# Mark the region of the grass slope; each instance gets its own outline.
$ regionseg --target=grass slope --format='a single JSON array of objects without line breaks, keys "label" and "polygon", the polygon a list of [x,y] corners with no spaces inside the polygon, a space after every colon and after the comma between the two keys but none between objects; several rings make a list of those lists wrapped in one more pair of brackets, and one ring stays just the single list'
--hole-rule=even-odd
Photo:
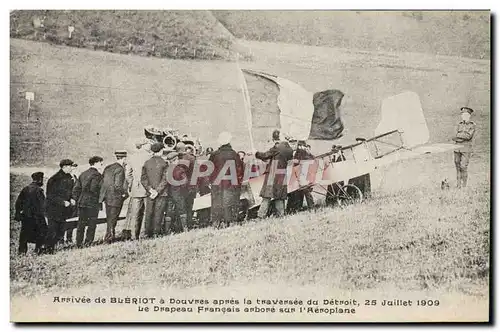
[{"label": "grass slope", "polygon": [[281,42],[310,45],[359,49],[370,51],[416,52],[477,58],[490,58],[490,13],[486,11],[426,11],[415,12],[409,11],[399,12],[353,11],[214,11],[214,16],[238,38],[272,42]]},{"label": "grass slope", "polygon": [[[54,44],[108,51],[108,52],[160,57],[186,59],[233,59],[240,53],[245,56],[245,50],[238,45],[236,39],[217,21],[209,11],[163,11],[128,10],[18,10],[10,14],[10,37],[46,42]],[[69,37],[68,26],[74,26],[71,39]]]},{"label": "grass slope", "polygon": [[207,285],[226,286],[235,283],[259,283],[314,285],[336,289],[353,290],[381,289],[388,287],[409,291],[428,290],[447,290],[482,296],[486,295],[489,273],[490,205],[489,188],[486,183],[464,190],[436,191],[432,188],[422,186],[397,192],[392,195],[380,195],[362,204],[341,209],[324,208],[312,213],[305,212],[279,219],[272,219],[235,226],[222,230],[204,229],[174,236],[60,252],[52,256],[11,257],[11,293],[14,297],[24,295],[30,296],[48,292],[59,293],[64,290],[88,287],[104,289],[110,285],[123,289],[150,287],[164,289],[169,287],[184,288]]}]

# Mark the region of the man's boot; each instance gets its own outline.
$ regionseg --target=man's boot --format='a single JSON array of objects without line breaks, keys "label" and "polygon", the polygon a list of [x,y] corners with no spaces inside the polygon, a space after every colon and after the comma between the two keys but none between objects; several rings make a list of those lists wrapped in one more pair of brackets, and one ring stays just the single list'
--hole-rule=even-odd
[{"label": "man's boot", "polygon": [[187,214],[181,214],[183,215],[179,215],[181,216],[179,217],[183,232],[187,232],[189,229],[188,230],[187,218]]}]

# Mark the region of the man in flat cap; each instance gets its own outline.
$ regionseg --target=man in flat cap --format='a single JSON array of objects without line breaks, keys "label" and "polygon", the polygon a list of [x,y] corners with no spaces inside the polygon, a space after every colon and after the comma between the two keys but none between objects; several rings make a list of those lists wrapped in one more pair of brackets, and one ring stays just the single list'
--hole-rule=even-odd
[{"label": "man in flat cap", "polygon": [[214,169],[210,177],[211,187],[211,221],[213,226],[218,228],[222,225],[227,226],[238,221],[240,202],[241,186],[244,174],[244,165],[238,154],[232,147],[230,143],[232,138],[231,134],[227,132],[223,132],[219,135],[218,142],[220,147],[210,155],[209,161],[213,163]]},{"label": "man in flat cap", "polygon": [[31,175],[32,180],[31,184],[23,188],[16,201],[15,206],[15,220],[21,221],[21,229],[19,239],[19,245],[18,254],[23,254],[27,253],[27,246],[28,242],[34,242],[36,245],[35,250],[37,254],[41,254],[43,243],[44,245],[47,229],[47,225],[45,219],[45,195],[42,188],[43,184],[43,179],[44,173],[40,172],[36,172]]},{"label": "man in flat cap", "polygon": [[134,224],[134,238],[139,240],[144,216],[145,205],[147,194],[146,190],[141,183],[142,168],[147,160],[150,158],[151,150],[151,144],[146,141],[140,141],[135,144],[136,152],[130,157],[126,167],[126,178],[129,188],[130,201],[127,213],[127,224]]},{"label": "man in flat cap", "polygon": [[142,168],[141,177],[141,183],[144,187],[148,195],[146,198],[145,213],[145,233],[146,237],[152,237],[156,235],[161,235],[163,227],[164,213],[166,209],[167,199],[167,162],[162,158],[164,145],[158,142],[151,145],[151,149],[153,156],[147,160]]},{"label": "man in flat cap", "polygon": [[99,199],[102,182],[102,177],[101,172],[103,165],[103,158],[99,156],[94,156],[89,159],[89,169],[81,173],[73,189],[73,198],[76,200],[78,209],[78,219],[76,239],[76,245],[80,248],[83,246],[90,246],[94,240],[97,223],[98,214],[100,209]]},{"label": "man in flat cap", "polygon": [[454,151],[454,160],[457,172],[457,188],[467,187],[467,180],[468,176],[467,171],[472,149],[473,138],[476,130],[476,124],[470,120],[471,115],[474,111],[468,107],[461,107],[461,117],[462,119],[457,126],[455,136],[452,140],[461,146]]},{"label": "man in flat cap", "polygon": [[127,156],[127,151],[115,151],[116,162],[106,166],[103,172],[103,180],[99,197],[99,203],[105,203],[105,207],[107,226],[106,234],[104,239],[108,243],[113,242],[116,236],[115,231],[118,219],[124,202],[128,196],[128,187],[125,176],[125,168]]},{"label": "man in flat cap", "polygon": [[47,249],[49,253],[53,253],[56,245],[59,242],[63,239],[65,231],[66,219],[71,218],[73,214],[73,208],[75,205],[75,201],[72,196],[74,184],[73,178],[71,174],[73,169],[74,162],[69,159],[60,160],[60,170],[50,178],[47,183],[47,197],[46,208],[48,223]]}]

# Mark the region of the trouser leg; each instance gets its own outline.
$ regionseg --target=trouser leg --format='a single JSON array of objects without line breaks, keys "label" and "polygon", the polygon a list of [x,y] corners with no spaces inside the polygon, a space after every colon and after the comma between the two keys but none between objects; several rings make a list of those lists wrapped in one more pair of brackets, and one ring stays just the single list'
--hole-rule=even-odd
[{"label": "trouser leg", "polygon": [[113,238],[112,233],[112,217],[113,219],[112,213],[113,215],[112,207],[105,204],[106,220],[106,231],[105,235],[104,240],[108,242],[111,242]]},{"label": "trouser leg", "polygon": [[155,203],[153,219],[153,230],[155,235],[161,235],[163,226],[165,210],[166,210],[167,198],[166,196],[157,196],[155,199]]},{"label": "trouser leg", "polygon": [[53,250],[55,246],[56,242],[57,235],[57,222],[55,218],[49,216],[48,220],[48,224],[47,241],[46,239],[47,246],[49,250]]},{"label": "trouser leg", "polygon": [[146,237],[152,237],[154,233],[154,213],[155,209],[156,201],[152,199],[149,197],[146,198],[145,207],[145,216],[144,220],[145,232]]},{"label": "trouser leg", "polygon": [[307,203],[308,208],[310,209],[314,207],[314,199],[312,195],[312,189],[307,189],[304,191],[304,195]]},{"label": "trouser leg", "polygon": [[265,218],[267,215],[271,200],[270,198],[263,198],[260,206],[258,212],[258,218]]},{"label": "trouser leg", "polygon": [[[243,221],[247,218],[250,205],[248,200],[246,199],[242,199],[244,200],[240,200],[240,210],[238,213],[238,222],[242,222]],[[241,216],[240,213],[239,213],[241,210]]]},{"label": "trouser leg", "polygon": [[460,152],[454,151],[454,162],[456,167],[457,177],[457,187],[460,188],[462,184],[461,167],[461,159],[462,155]]},{"label": "trouser leg", "polygon": [[56,224],[56,242],[54,243],[63,242],[64,238],[65,230],[65,220],[59,220]]},{"label": "trouser leg", "polygon": [[177,218],[180,225],[179,229],[180,229],[184,232],[188,232],[188,215],[186,209],[186,201],[187,193],[182,191],[171,191],[171,199],[173,203],[175,212],[174,215]]},{"label": "trouser leg", "polygon": [[196,196],[196,191],[190,190],[187,195],[186,198],[185,202],[185,206],[187,217],[187,225],[189,229],[193,229],[193,208],[194,200]]},{"label": "trouser leg", "polygon": [[19,238],[18,254],[25,254],[27,253],[28,243],[28,238],[27,225],[26,221],[22,221],[20,233]]},{"label": "trouser leg", "polygon": [[83,208],[80,208],[79,210],[76,235],[76,243],[77,247],[81,247],[82,245],[85,233],[85,229],[87,224],[87,214],[85,210],[87,209]]},{"label": "trouser leg", "polygon": [[276,215],[277,217],[281,217],[284,216],[285,210],[285,204],[284,200],[280,199],[279,201],[278,199],[274,201],[276,211]]},{"label": "trouser leg", "polygon": [[468,165],[470,160],[471,154],[470,152],[463,152],[462,155],[460,162],[462,186],[465,187],[467,186],[468,174]]},{"label": "trouser leg", "polygon": [[115,239],[116,235],[116,229],[117,223],[122,207],[122,206],[106,206],[107,231],[105,238],[105,240],[109,241],[113,241]]},{"label": "trouser leg", "polygon": [[53,251],[57,243],[63,239],[64,235],[64,225],[65,220],[58,217],[50,217],[48,220],[48,229],[47,242],[47,246],[50,251]]},{"label": "trouser leg", "polygon": [[73,233],[73,229],[68,229],[66,232],[66,241],[68,242],[72,242]]},{"label": "trouser leg", "polygon": [[44,236],[40,235],[37,235],[36,238],[35,246],[35,250],[37,254],[41,254],[43,250],[44,240]]},{"label": "trouser leg", "polygon": [[240,202],[241,188],[237,187],[232,187],[224,189],[223,197],[224,217],[225,222],[228,226],[232,223],[237,222],[240,208]]},{"label": "trouser leg", "polygon": [[169,195],[166,199],[166,204],[164,220],[164,233],[166,234],[170,234],[170,233],[175,231],[173,225],[172,226],[173,221],[172,216],[174,207],[173,202],[170,196]]},{"label": "trouser leg", "polygon": [[85,238],[85,242],[84,242],[86,246],[90,246],[94,240],[95,236],[95,233],[97,225],[97,219],[99,210],[97,209],[89,208],[87,214],[88,218],[87,219],[87,228]]},{"label": "trouser leg", "polygon": [[136,239],[139,239],[143,221],[144,213],[145,198],[139,197],[131,197],[129,204],[129,208],[127,214],[127,224],[129,225],[134,224],[134,234]]},{"label": "trouser leg", "polygon": [[222,193],[222,189],[218,186],[214,186],[212,187],[211,196],[211,222],[212,226],[217,227],[219,227],[220,223],[224,222],[223,218]]}]

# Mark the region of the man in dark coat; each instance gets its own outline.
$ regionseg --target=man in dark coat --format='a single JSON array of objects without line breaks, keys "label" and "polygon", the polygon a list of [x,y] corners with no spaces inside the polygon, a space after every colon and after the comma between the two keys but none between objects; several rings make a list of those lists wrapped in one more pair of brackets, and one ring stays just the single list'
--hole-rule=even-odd
[{"label": "man in dark coat", "polygon": [[77,247],[81,248],[83,245],[90,246],[94,240],[98,214],[101,207],[99,203],[99,197],[102,184],[102,177],[101,173],[103,165],[103,158],[98,156],[94,156],[89,159],[90,167],[80,175],[73,189],[73,198],[76,200],[78,209],[78,219],[76,241]]},{"label": "man in dark coat", "polygon": [[49,252],[53,252],[57,243],[63,239],[65,230],[66,219],[72,217],[75,200],[72,199],[72,192],[74,185],[73,179],[71,174],[74,163],[71,159],[63,159],[60,163],[60,170],[50,178],[47,183],[47,200],[46,209],[48,221],[48,227],[47,248]]},{"label": "man in dark coat", "polygon": [[40,254],[45,240],[47,229],[47,225],[45,219],[45,195],[42,188],[43,184],[43,179],[44,173],[40,172],[36,172],[31,175],[33,182],[22,190],[17,199],[15,205],[15,220],[21,221],[21,228],[19,242],[18,254],[23,254],[27,253],[27,246],[28,242],[34,242],[36,245],[35,250],[37,254]]},{"label": "man in dark coat", "polygon": [[147,160],[142,168],[141,179],[141,183],[146,190],[147,194],[145,208],[145,233],[146,237],[152,237],[155,235],[161,235],[163,226],[164,214],[167,202],[167,165],[166,161],[162,159],[164,145],[158,142],[151,145],[151,149],[153,156]]},{"label": "man in dark coat", "polygon": [[280,138],[280,141],[275,140],[275,133],[273,133],[273,139],[276,143],[272,148],[265,152],[255,152],[255,158],[265,161],[269,161],[266,168],[264,183],[260,193],[260,195],[263,199],[258,212],[258,218],[266,218],[270,205],[272,199],[274,199],[276,214],[279,217],[283,216],[285,211],[285,201],[287,197],[287,179],[286,172],[289,161],[293,159],[293,149],[286,140]]},{"label": "man in dark coat", "polygon": [[123,202],[128,196],[128,188],[125,177],[125,167],[127,155],[127,151],[116,151],[115,154],[117,161],[107,166],[106,167],[103,172],[103,180],[100,192],[99,203],[105,203],[106,218],[107,224],[107,228],[105,236],[105,241],[109,243],[113,242],[115,238],[115,231],[118,219],[123,206]]},{"label": "man in dark coat", "polygon": [[230,224],[238,221],[239,208],[241,189],[241,185],[244,174],[244,165],[236,151],[231,146],[230,142],[232,138],[230,133],[224,132],[219,135],[218,142],[220,146],[219,149],[211,154],[209,160],[213,163],[214,169],[210,177],[211,187],[211,222],[214,227],[219,227],[223,225],[229,226]]}]

